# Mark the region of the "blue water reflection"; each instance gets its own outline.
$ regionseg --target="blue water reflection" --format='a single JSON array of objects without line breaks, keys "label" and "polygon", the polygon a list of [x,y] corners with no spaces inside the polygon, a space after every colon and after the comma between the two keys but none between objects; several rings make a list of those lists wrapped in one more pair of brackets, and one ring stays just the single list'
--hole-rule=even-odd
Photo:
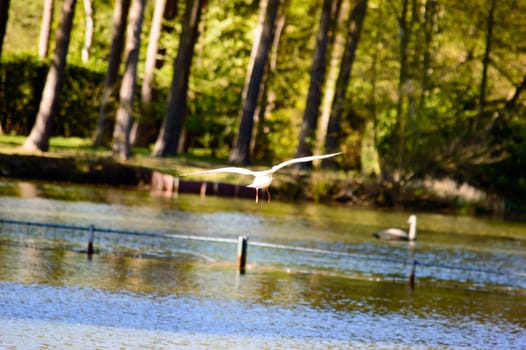
[{"label": "blue water reflection", "polygon": [[[23,225],[0,224],[0,348],[86,348],[207,348],[211,349],[254,348],[340,349],[357,348],[459,348],[479,349],[496,348],[521,349],[526,347],[526,278],[525,225],[494,220],[419,214],[419,238],[413,245],[376,241],[370,234],[378,228],[405,223],[408,214],[306,204],[262,203],[257,205],[251,201],[183,196],[176,198],[155,197],[146,192],[84,187],[70,187],[13,182],[0,184],[0,217],[4,218],[119,230],[142,231],[163,234],[158,236],[129,235],[102,230],[96,233],[95,245],[100,252],[90,259],[80,252],[86,245],[86,230],[63,230]],[[235,241],[239,235],[249,235],[249,265],[245,276],[236,272],[236,245],[229,242],[175,239],[178,234]],[[409,287],[407,278],[415,259],[417,282],[414,290]]]}]

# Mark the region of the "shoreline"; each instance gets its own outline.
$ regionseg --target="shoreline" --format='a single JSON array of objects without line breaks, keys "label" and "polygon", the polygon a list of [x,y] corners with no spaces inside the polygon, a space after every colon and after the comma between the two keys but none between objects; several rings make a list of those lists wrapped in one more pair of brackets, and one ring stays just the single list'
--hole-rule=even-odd
[{"label": "shoreline", "polygon": [[[462,197],[462,187],[452,183],[442,182],[433,184],[440,192],[433,192],[433,186],[423,181],[404,187],[396,187],[389,183],[383,183],[374,178],[344,176],[331,173],[322,175],[315,171],[309,173],[290,171],[276,178],[271,187],[272,199],[295,202],[308,201],[328,204],[335,203],[353,206],[401,209],[418,211],[478,215],[524,217],[524,211],[511,212],[496,199],[488,199],[483,195],[476,197]],[[9,179],[30,180],[114,186],[125,187],[170,193],[194,193],[202,196],[213,195],[227,197],[254,198],[255,190],[244,185],[232,183],[223,179],[184,180],[173,173],[180,173],[174,164],[164,165],[160,164],[148,166],[120,162],[109,156],[95,156],[83,157],[67,155],[61,156],[26,154],[10,154],[0,153],[0,176]]]}]

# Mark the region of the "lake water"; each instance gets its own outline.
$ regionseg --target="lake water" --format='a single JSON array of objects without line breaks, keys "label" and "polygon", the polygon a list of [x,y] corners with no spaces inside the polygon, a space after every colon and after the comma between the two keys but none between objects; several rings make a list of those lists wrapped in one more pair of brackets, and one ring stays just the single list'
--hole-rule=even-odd
[{"label": "lake water", "polygon": [[[439,349],[525,349],[526,342],[526,224],[491,219],[418,213],[418,235],[415,243],[389,243],[373,239],[371,233],[382,228],[394,226],[406,228],[408,213],[311,204],[254,202],[250,200],[184,195],[173,198],[147,192],[86,186],[4,181],[0,183],[0,218],[24,222],[49,223],[62,226],[50,227],[3,222],[0,228],[0,348],[13,349],[179,349],[328,349]],[[236,267],[238,237],[245,235],[249,238],[246,274],[238,274]],[[89,258],[81,252],[86,248],[89,224],[95,226],[95,247],[99,253]],[[414,262],[416,271],[415,288],[409,286],[408,279]]]}]

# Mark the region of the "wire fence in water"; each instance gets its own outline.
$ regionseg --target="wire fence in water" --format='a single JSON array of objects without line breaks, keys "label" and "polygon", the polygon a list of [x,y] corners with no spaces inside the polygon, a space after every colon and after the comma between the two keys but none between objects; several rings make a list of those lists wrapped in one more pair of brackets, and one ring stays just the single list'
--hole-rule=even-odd
[{"label": "wire fence in water", "polygon": [[402,280],[408,278],[410,283],[414,283],[415,273],[419,278],[485,285],[497,285],[517,287],[526,289],[526,271],[515,271],[486,268],[465,265],[429,262],[423,256],[406,258],[407,259],[349,252],[336,251],[314,248],[293,246],[260,242],[251,242],[250,246],[257,246],[262,248],[288,250],[287,262],[294,264],[299,264],[303,262],[305,266],[315,265],[320,267],[329,269],[336,266],[339,271],[348,271],[352,273],[358,273],[362,276],[371,278],[380,277],[397,280]]},{"label": "wire fence in water", "polygon": [[[229,238],[127,230],[65,224],[60,224],[15,220],[0,218],[0,235],[18,239],[37,247],[53,246],[91,254],[95,252],[138,254],[167,258],[180,257],[210,261],[237,261],[238,270],[244,274],[246,260],[251,265],[261,266],[270,265],[279,265],[286,269],[334,271],[341,274],[358,275],[363,277],[400,280],[409,278],[410,284],[414,282],[415,273],[420,278],[472,283],[480,285],[499,285],[526,289],[526,271],[507,271],[455,264],[429,262],[420,257],[412,257],[404,259],[375,255],[262,242],[248,240],[244,237]],[[246,245],[251,247],[248,253]]]},{"label": "wire fence in water", "polygon": [[[109,253],[140,255],[151,255],[161,257],[172,257],[180,255],[192,256],[210,261],[217,260],[211,256],[215,254],[207,255],[207,252],[214,253],[220,253],[225,249],[216,249],[218,244],[231,246],[239,240],[234,239],[215,237],[208,237],[167,233],[126,230],[96,227],[92,225],[86,226],[14,220],[0,218],[1,230],[1,235],[19,239],[24,241],[26,245],[31,245],[38,248],[59,247],[90,254],[102,251]],[[218,259],[222,259],[221,254],[216,254]],[[198,244],[204,241],[208,244]],[[4,228],[9,225],[9,229]]]}]

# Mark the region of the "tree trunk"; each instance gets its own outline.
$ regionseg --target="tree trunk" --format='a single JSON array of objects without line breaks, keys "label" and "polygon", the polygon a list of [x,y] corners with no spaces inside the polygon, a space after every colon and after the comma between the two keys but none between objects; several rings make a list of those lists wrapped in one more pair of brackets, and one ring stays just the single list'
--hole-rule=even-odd
[{"label": "tree trunk", "polygon": [[110,137],[109,132],[111,129],[107,122],[111,107],[111,97],[113,96],[117,83],[124,44],[124,39],[126,27],[126,23],[130,5],[130,0],[116,0],[113,15],[113,31],[107,71],[101,100],[98,120],[92,143],[93,147],[98,147],[102,144],[108,142]]},{"label": "tree trunk", "polygon": [[331,36],[330,45],[330,55],[328,65],[328,70],[326,74],[326,81],[322,101],[318,129],[316,132],[316,151],[323,152],[325,146],[325,142],[332,104],[334,97],[336,83],[339,71],[339,63],[342,58],[345,45],[346,34],[346,30],[341,30],[341,27],[347,27],[347,21],[351,8],[350,1],[346,1],[340,0],[337,14],[335,14],[335,20],[330,30],[335,34]]},{"label": "tree trunk", "polygon": [[482,72],[481,77],[479,99],[477,109],[477,115],[473,125],[473,131],[477,131],[483,114],[486,102],[487,86],[487,73],[488,67],[490,63],[490,58],[491,48],[493,37],[494,15],[496,4],[496,0],[490,0],[490,7],[487,19],[486,35],[485,46],[485,50],[482,62]]},{"label": "tree trunk", "polygon": [[44,0],[44,6],[40,33],[38,55],[42,58],[46,58],[48,55],[49,41],[49,37],[50,37],[53,18],[54,6],[54,0]]},{"label": "tree trunk", "polygon": [[490,133],[495,131],[501,123],[505,122],[505,119],[509,117],[510,112],[512,112],[516,106],[523,92],[526,91],[526,75],[524,75],[521,82],[517,85],[513,94],[511,98],[507,100],[504,106],[498,111],[496,115],[491,122],[487,125],[486,129],[486,133]]},{"label": "tree trunk", "polygon": [[[330,35],[331,24],[336,18],[337,11],[335,9],[339,2],[335,0],[324,0],[323,2],[316,42],[314,57],[311,69],[310,83],[307,98],[306,105],[303,116],[303,122],[300,131],[296,157],[302,157],[312,155],[315,141],[315,133],[321,102],[322,90],[322,86],[325,80],[326,62],[326,56]],[[312,162],[300,163],[300,167],[308,168],[312,168]]]},{"label": "tree trunk", "polygon": [[268,133],[264,132],[266,116],[270,115],[275,107],[276,97],[276,93],[267,85],[268,76],[272,74],[276,71],[280,41],[286,26],[286,16],[283,12],[279,16],[276,22],[272,46],[269,53],[268,63],[266,64],[261,83],[257,106],[254,112],[254,124],[250,148],[249,154],[253,157],[266,158],[270,151],[269,146]]},{"label": "tree trunk", "polygon": [[9,0],[0,0],[0,57],[2,52],[3,42],[6,31],[8,19],[9,4]]},{"label": "tree trunk", "polygon": [[[325,153],[332,153],[338,151],[341,129],[341,121],[344,110],[344,106],[346,99],[347,88],[349,83],[356,50],[359,43],[362,27],[367,8],[367,0],[357,0],[354,7],[351,12],[348,25],[349,31],[339,73],[336,84],[336,89],[328,125],[325,143]],[[325,167],[336,167],[335,160],[324,160],[321,164]]]},{"label": "tree trunk", "polygon": [[158,43],[160,38],[164,12],[166,4],[166,0],[156,0],[155,8],[151,26],[147,50],[145,66],[141,91],[141,112],[133,126],[131,136],[131,144],[137,146],[146,146],[148,141],[144,134],[144,123],[147,123],[153,119],[153,108],[152,104],[153,100],[152,96],[155,66],[156,62],[158,47]]},{"label": "tree trunk", "polygon": [[[258,130],[257,130],[261,115],[260,113],[263,113],[264,108],[261,108],[261,103],[260,103],[266,92],[264,81],[268,75],[268,64],[265,64],[263,71],[259,90],[255,109],[254,110],[254,118],[251,138],[250,143],[249,153],[254,151],[256,145],[255,140],[257,137]],[[254,32],[254,40],[251,51],[249,62],[251,62],[255,60],[257,54],[265,17],[265,13],[260,6],[260,12],[257,26]],[[245,80],[242,93],[242,101],[246,100],[248,86],[250,81],[252,69],[253,67],[249,65],[249,71],[245,76]],[[262,6],[266,6],[266,4]]]},{"label": "tree trunk", "polygon": [[430,88],[430,69],[432,57],[431,46],[433,42],[436,23],[436,16],[438,4],[437,0],[426,0],[424,8],[424,23],[423,21],[424,38],[422,60],[421,92],[420,94],[419,109],[421,112],[425,106],[425,98]]},{"label": "tree trunk", "polygon": [[87,63],[89,59],[89,52],[91,48],[93,39],[94,22],[93,17],[93,7],[92,0],[83,0],[83,4],[85,13],[85,28],[84,45],[81,54],[83,63]]},{"label": "tree trunk", "polygon": [[373,50],[371,53],[371,72],[370,76],[371,90],[371,99],[370,108],[372,117],[371,136],[371,140],[372,156],[375,160],[373,167],[373,173],[377,175],[382,175],[382,167],[381,158],[378,157],[378,126],[377,91],[378,76],[380,40],[383,29],[383,18],[381,9],[379,6],[376,10],[376,18],[373,19],[374,27],[374,34],[372,34],[373,42]]},{"label": "tree trunk", "polygon": [[275,24],[279,7],[280,0],[269,0],[261,7],[265,14],[262,29],[259,36],[255,40],[255,44],[257,48],[256,55],[249,65],[249,74],[248,85],[246,85],[246,96],[243,96],[243,103],[240,124],[235,145],[228,160],[232,163],[250,164],[250,155],[249,153],[254,122],[254,112],[256,108],[257,101],[266,63],[268,58],[268,54],[273,40]]},{"label": "tree trunk", "polygon": [[28,150],[36,150],[47,151],[49,148],[49,139],[51,135],[52,117],[55,112],[65,70],[67,54],[74,15],[76,0],[64,0],[61,12],[61,18],[56,37],[56,43],[51,65],[48,73],[35,123],[30,134],[23,145],[23,149]]},{"label": "tree trunk", "polygon": [[133,104],[137,73],[137,67],[139,56],[141,29],[146,0],[133,0],[129,15],[129,25],[127,33],[125,69],[120,91],[120,101],[116,116],[116,120],[113,135],[113,154],[117,156],[122,160],[126,160],[130,154],[130,147],[129,138],[133,120]]},{"label": "tree trunk", "polygon": [[402,0],[402,11],[398,19],[400,40],[399,52],[400,54],[400,63],[398,89],[398,98],[396,112],[396,123],[395,130],[397,134],[398,149],[397,154],[398,162],[397,160],[398,177],[404,167],[405,138],[406,120],[406,110],[405,106],[406,98],[406,91],[407,83],[409,79],[408,74],[408,59],[409,29],[407,21],[408,4],[409,0]]},{"label": "tree trunk", "polygon": [[183,26],[180,38],[180,42],[176,59],[174,65],[173,75],[168,104],[165,116],[152,154],[157,157],[176,154],[181,132],[183,128],[187,101],[188,83],[193,55],[194,47],[198,37],[198,26],[202,9],[207,0],[187,0]]},{"label": "tree trunk", "polygon": [[[4,38],[6,30],[8,19],[9,4],[9,0],[0,0],[0,67],[1,65],[1,59],[3,43]],[[0,135],[4,134],[3,127],[2,129],[1,121],[0,123]]]}]

